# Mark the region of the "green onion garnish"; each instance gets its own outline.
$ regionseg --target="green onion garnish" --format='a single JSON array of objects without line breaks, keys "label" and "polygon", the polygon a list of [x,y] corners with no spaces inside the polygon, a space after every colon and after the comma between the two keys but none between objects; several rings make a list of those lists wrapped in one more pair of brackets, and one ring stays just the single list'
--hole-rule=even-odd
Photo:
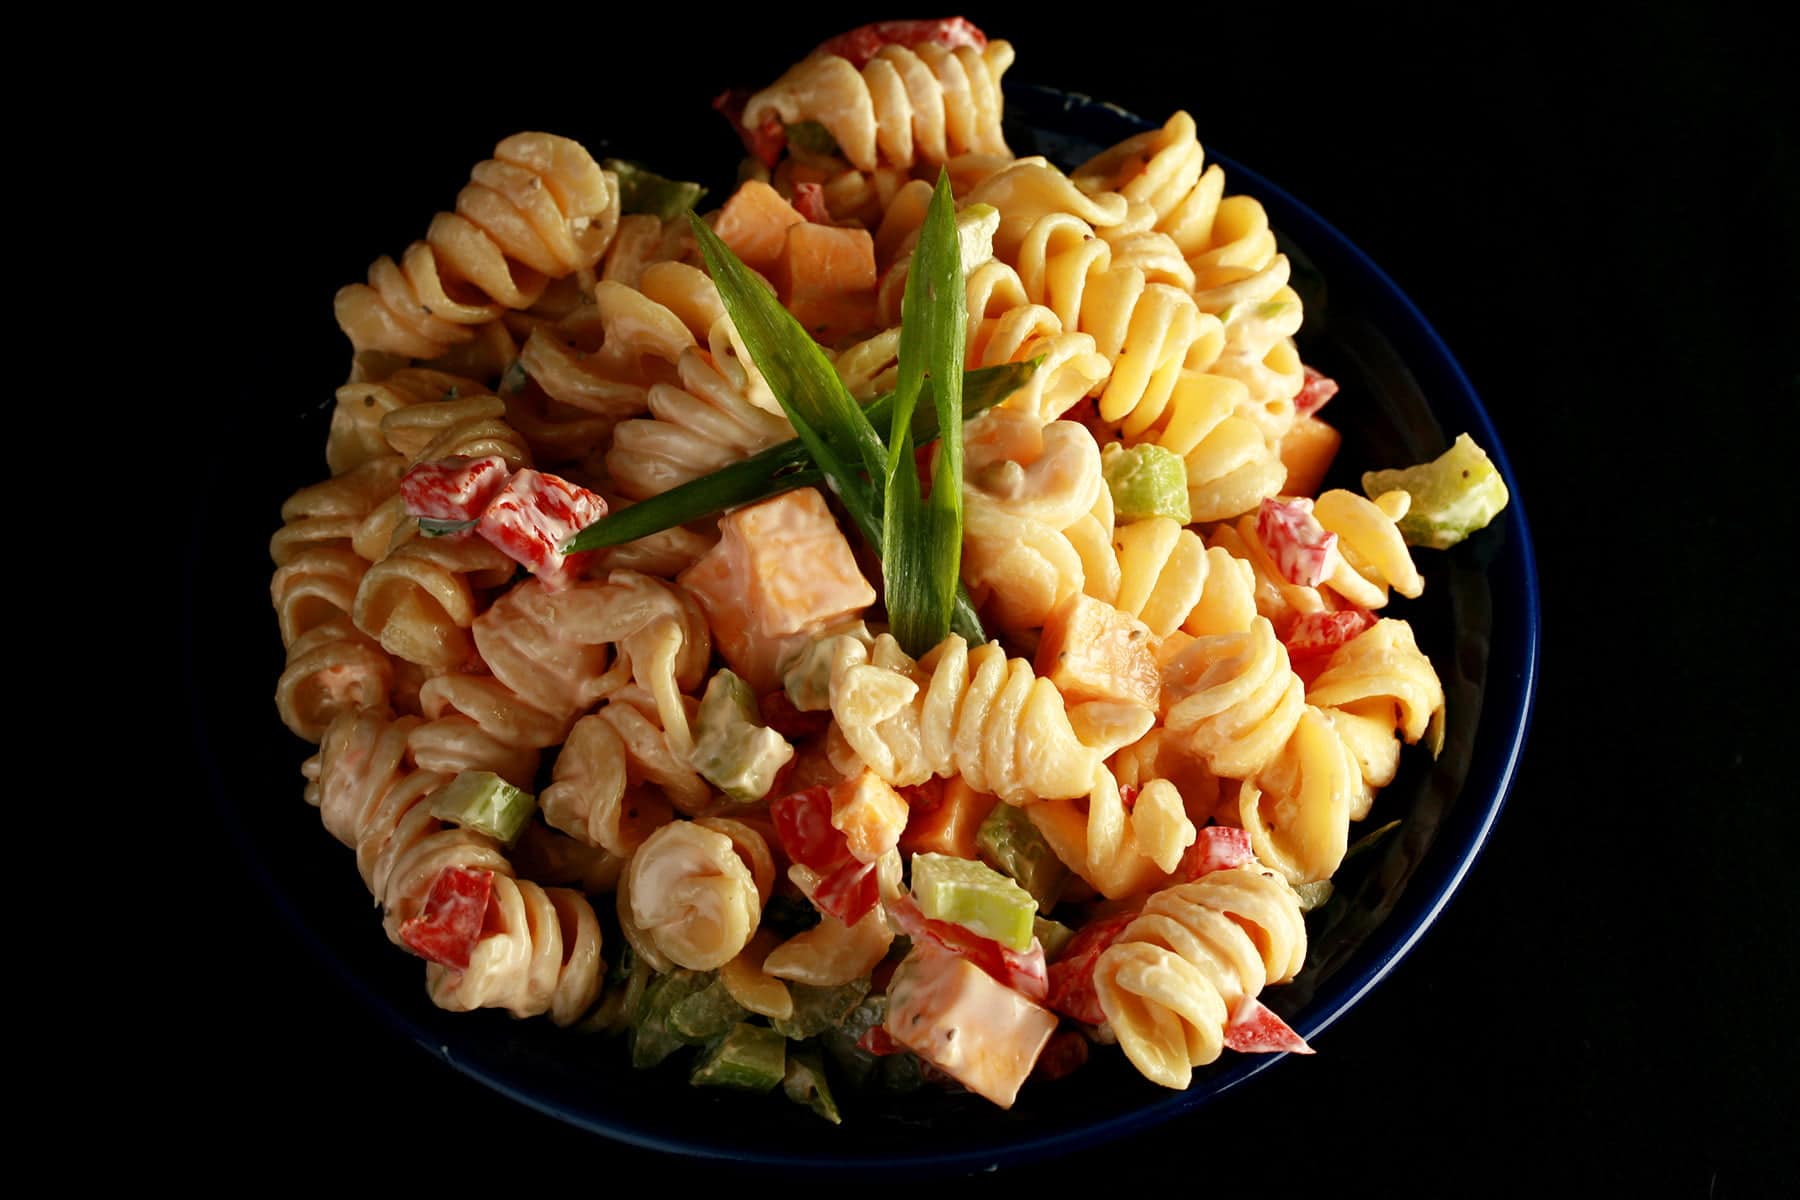
[{"label": "green onion garnish", "polygon": [[[882,546],[890,628],[902,648],[914,656],[922,655],[949,634],[958,584],[962,535],[962,371],[965,337],[965,295],[954,203],[946,172],[941,170],[912,261],[903,298],[899,364],[886,463],[884,540]],[[940,435],[930,499],[923,498],[912,432],[912,414],[925,379],[931,379]]]},{"label": "green onion garnish", "polygon": [[[824,480],[800,440],[792,439],[609,515],[588,526],[564,548],[569,553],[618,545],[801,487],[816,486]],[[999,403],[1028,381],[1040,359],[970,370],[963,375],[963,415],[968,419]],[[912,423],[913,437],[922,446],[938,436],[937,406],[929,403],[916,409]],[[877,431],[889,426],[894,396],[890,393],[876,397],[862,411]],[[933,391],[928,379],[925,391]]]},{"label": "green onion garnish", "polygon": [[[888,515],[877,499],[876,480],[889,492],[889,451],[818,345],[712,230],[690,212],[689,220],[725,307],[747,349],[812,460],[870,545],[887,550],[883,531]],[[985,640],[976,614],[954,573],[946,580],[893,579],[904,573],[890,569],[887,602],[890,624],[915,629],[924,627],[907,606],[946,587],[953,596],[948,624],[972,644]],[[947,384],[937,401],[941,436],[961,435],[960,360],[948,371],[943,370],[947,348],[941,346],[912,369],[922,375],[928,371]],[[930,563],[935,570],[956,559],[918,546],[906,552],[909,560]],[[936,270],[916,257],[906,295],[913,296],[915,280],[933,276]],[[961,285],[952,225],[950,263],[958,282],[953,292],[960,312]],[[916,466],[909,449],[896,469],[913,472],[912,492],[918,493]],[[937,537],[952,536],[960,555],[960,519],[953,530],[933,525]],[[896,426],[910,447],[910,403]],[[908,339],[903,327],[900,374],[908,375]],[[960,518],[960,459],[957,455],[955,497]],[[903,314],[917,308],[903,300]],[[960,344],[961,319],[954,325]]]},{"label": "green onion garnish", "polygon": [[602,164],[605,169],[613,171],[618,179],[622,213],[647,213],[666,221],[693,210],[708,190],[697,182],[671,180],[630,161],[607,158]]}]

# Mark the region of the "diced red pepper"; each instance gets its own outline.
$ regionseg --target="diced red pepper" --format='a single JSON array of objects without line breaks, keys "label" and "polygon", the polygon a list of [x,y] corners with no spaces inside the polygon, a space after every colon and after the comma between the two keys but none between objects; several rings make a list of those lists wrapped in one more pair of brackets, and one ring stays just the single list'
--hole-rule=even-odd
[{"label": "diced red pepper", "polygon": [[1014,951],[989,938],[982,937],[955,923],[926,918],[910,895],[904,895],[888,905],[888,912],[900,929],[916,941],[923,939],[966,959],[995,979],[1035,1002],[1044,1003],[1049,990],[1049,981],[1041,942],[1034,938],[1030,949],[1022,953]]},{"label": "diced red pepper", "polygon": [[1140,791],[1138,785],[1126,784],[1119,787],[1120,800],[1124,808],[1128,811],[1133,810]]},{"label": "diced red pepper", "polygon": [[851,852],[845,835],[831,824],[833,808],[830,788],[820,785],[779,798],[770,807],[778,841],[790,861],[801,865],[821,876],[811,900],[820,910],[848,924],[855,924],[879,903],[879,882],[874,863],[859,863]]},{"label": "diced red pepper", "polygon": [[487,910],[493,887],[493,871],[452,866],[442,869],[434,880],[422,912],[401,925],[399,936],[402,943],[420,957],[457,970],[466,970],[474,947],[481,939]]},{"label": "diced red pepper", "polygon": [[778,117],[772,115],[753,131],[745,126],[742,118],[751,93],[745,89],[733,89],[722,93],[712,101],[712,107],[728,120],[744,145],[747,152],[771,170],[778,162],[787,142],[786,132]]},{"label": "diced red pepper", "polygon": [[1312,513],[1313,501],[1304,498],[1287,501],[1268,498],[1262,501],[1257,520],[1257,533],[1278,571],[1289,583],[1301,586],[1316,586],[1330,574],[1336,557],[1337,535],[1325,530]]},{"label": "diced red pepper", "polygon": [[1049,966],[1047,1006],[1057,1012],[1088,1024],[1097,1025],[1105,1020],[1094,983],[1094,973],[1098,958],[1139,915],[1133,911],[1089,923],[1071,941],[1057,961]]},{"label": "diced red pepper", "polygon": [[796,708],[786,694],[784,689],[777,688],[759,698],[759,707],[764,723],[790,741],[804,740],[824,732],[829,728],[832,717],[830,710],[803,711]]},{"label": "diced red pepper", "polygon": [[980,50],[987,46],[987,38],[983,32],[964,17],[937,19],[894,20],[868,24],[831,38],[819,45],[812,53],[834,55],[848,59],[860,70],[886,45],[897,45],[910,48],[927,43],[935,43],[951,49],[967,46]]},{"label": "diced red pepper", "polygon": [[1317,612],[1301,614],[1290,623],[1283,636],[1292,668],[1309,685],[1324,668],[1331,655],[1340,647],[1373,626],[1376,620],[1371,612],[1354,607],[1333,612]]},{"label": "diced red pepper", "polygon": [[1040,1054],[1032,1073],[1032,1078],[1048,1082],[1066,1077],[1085,1064],[1089,1055],[1088,1039],[1076,1030],[1065,1029],[1052,1036]]},{"label": "diced red pepper", "polygon": [[1254,858],[1249,834],[1245,829],[1214,825],[1209,825],[1199,830],[1196,841],[1185,852],[1174,874],[1175,881],[1183,883],[1190,882],[1216,871],[1236,868],[1249,864]]},{"label": "diced red pepper", "polygon": [[401,480],[399,490],[408,516],[448,522],[476,521],[507,482],[509,470],[505,459],[497,454],[475,458],[452,456],[438,461],[418,464],[411,468]]},{"label": "diced red pepper", "polygon": [[1307,365],[1304,369],[1304,382],[1293,400],[1297,418],[1303,418],[1316,412],[1341,390],[1336,381]]},{"label": "diced red pepper", "polygon": [[592,551],[564,555],[561,548],[580,531],[606,514],[608,506],[600,496],[557,476],[523,468],[515,473],[482,513],[478,529],[481,536],[533,573],[549,590],[560,590],[579,578],[596,554]]},{"label": "diced red pepper", "polygon": [[1246,998],[1224,1032],[1225,1046],[1242,1053],[1286,1053],[1311,1054],[1316,1053],[1301,1036],[1256,998]]},{"label": "diced red pepper", "polygon": [[802,182],[794,185],[790,203],[809,222],[828,225],[833,222],[825,202],[822,185],[815,182]]},{"label": "diced red pepper", "polygon": [[874,1025],[857,1040],[857,1047],[877,1056],[888,1056],[904,1052],[906,1048],[894,1040],[882,1025]]}]

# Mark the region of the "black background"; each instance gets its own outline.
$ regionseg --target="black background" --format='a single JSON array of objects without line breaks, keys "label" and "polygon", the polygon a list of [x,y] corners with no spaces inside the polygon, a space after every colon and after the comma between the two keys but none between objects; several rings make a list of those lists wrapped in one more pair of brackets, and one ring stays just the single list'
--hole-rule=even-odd
[{"label": "black background", "polygon": [[[1317,1040],[1318,1057],[1265,1074],[1189,1121],[983,1182],[1027,1195],[1071,1184],[1315,1194],[1614,1191],[1700,1196],[1769,1195],[1796,1182],[1795,906],[1787,873],[1796,826],[1790,760],[1794,505],[1788,478],[1796,431],[1796,192],[1791,39],[1715,8],[1637,7],[1629,19],[1591,16],[1563,12],[1358,10],[1322,19],[1283,9],[1196,8],[1156,17],[1123,5],[1092,20],[986,5],[965,12],[1018,50],[1011,78],[1099,95],[1155,119],[1187,107],[1205,144],[1241,159],[1307,202],[1392,273],[1456,352],[1504,438],[1535,528],[1546,619],[1538,710],[1522,774],[1488,849],[1441,920],[1383,985]],[[551,129],[663,164],[716,173],[735,143],[705,104],[723,86],[763,84],[824,35],[894,11],[706,16],[667,6],[651,13],[495,11],[377,29],[363,17],[301,15],[256,53],[176,63],[156,87],[188,134],[183,169],[209,183],[197,226],[217,250],[202,281],[206,384],[186,402],[211,413],[216,456],[284,431],[283,415],[330,395],[347,359],[330,314],[331,292],[418,235],[498,138],[523,127]],[[218,951],[187,947],[156,1036],[188,1094],[163,1148],[197,1135],[285,1172],[450,1179],[493,1171],[534,1192],[563,1179],[587,1189],[717,1183],[719,1172],[629,1149],[565,1128],[465,1081],[377,1024],[286,930],[248,872],[211,844],[184,862],[204,877]],[[202,599],[200,652],[279,657],[270,646],[209,643]],[[258,784],[259,803],[300,803],[286,775]],[[200,548],[262,566],[260,545]],[[201,695],[201,707],[261,701]]]}]

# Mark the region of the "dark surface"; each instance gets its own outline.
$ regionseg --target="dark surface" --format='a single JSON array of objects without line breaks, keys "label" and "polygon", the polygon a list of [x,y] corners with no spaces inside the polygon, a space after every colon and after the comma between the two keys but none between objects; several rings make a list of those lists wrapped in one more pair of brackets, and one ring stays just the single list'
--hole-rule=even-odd
[{"label": "dark surface", "polygon": [[[1504,436],[1534,523],[1546,614],[1542,690],[1525,767],[1487,851],[1438,925],[1370,998],[1317,1039],[1318,1055],[1255,1078],[1194,1118],[1069,1158],[1005,1173],[1005,1187],[1053,1188],[1074,1178],[1318,1193],[1507,1191],[1575,1183],[1690,1195],[1757,1195],[1795,1180],[1792,890],[1782,875],[1795,824],[1775,718],[1797,658],[1779,549],[1796,516],[1777,458],[1793,443],[1799,394],[1788,348],[1795,330],[1794,126],[1776,106],[1782,62],[1772,34],[1708,12],[1605,25],[1466,17],[1325,24],[1209,13],[1180,28],[1113,36],[1043,19],[968,11],[1020,51],[1011,78],[1098,94],[1154,118],[1188,107],[1205,143],[1240,158],[1312,206],[1392,273],[1454,349]],[[330,292],[411,239],[501,135],[535,125],[650,158],[634,130],[657,130],[659,163],[712,171],[732,147],[704,102],[727,83],[763,83],[816,40],[809,31],[732,30],[699,47],[680,29],[618,29],[598,16],[535,58],[523,33],[467,27],[461,45],[428,47],[370,31],[292,61],[174,76],[178,100],[231,101],[215,147],[236,201],[219,213],[237,250],[221,310],[223,407],[290,413],[340,380]],[[542,1118],[463,1079],[386,1030],[311,956],[226,847],[206,845],[190,864],[213,880],[204,907],[218,932],[210,954],[194,947],[167,1018],[208,1136],[298,1168],[345,1174],[347,1145],[397,1168],[502,1169],[532,1189],[568,1174],[605,1188],[639,1168],[664,1183],[719,1174],[608,1143]],[[203,631],[210,653],[278,659],[266,614]],[[266,603],[260,562],[271,515],[245,514],[243,543],[207,549],[245,562],[244,608]],[[243,455],[294,432],[288,420],[238,414],[220,426],[219,454]],[[298,805],[296,777],[232,778],[245,803]],[[203,697],[204,705],[265,704],[263,697]]]}]

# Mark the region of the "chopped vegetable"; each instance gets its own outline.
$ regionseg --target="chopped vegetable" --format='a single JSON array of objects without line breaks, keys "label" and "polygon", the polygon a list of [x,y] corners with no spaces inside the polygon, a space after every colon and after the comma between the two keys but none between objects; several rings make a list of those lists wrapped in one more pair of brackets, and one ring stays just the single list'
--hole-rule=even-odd
[{"label": "chopped vegetable", "polygon": [[478,521],[489,504],[506,484],[511,469],[502,456],[495,454],[473,458],[458,456],[413,465],[400,481],[400,493],[407,515],[433,521],[440,526],[471,527],[467,523]]},{"label": "chopped vegetable", "polygon": [[689,1043],[671,1029],[669,1022],[672,1011],[680,1002],[708,987],[714,978],[711,973],[678,969],[670,973],[657,976],[651,980],[635,1013],[631,1014],[630,1051],[632,1066],[641,1069],[654,1067]]},{"label": "chopped vegetable", "polygon": [[493,885],[493,872],[450,866],[442,869],[434,879],[421,913],[400,925],[399,936],[401,943],[421,957],[456,970],[467,970],[474,946],[480,941]]},{"label": "chopped vegetable", "polygon": [[430,810],[432,816],[489,836],[507,847],[512,845],[536,811],[537,804],[535,796],[507,782],[491,772],[468,769],[432,794]]},{"label": "chopped vegetable", "polygon": [[1267,497],[1261,502],[1256,525],[1257,533],[1276,568],[1286,581],[1297,586],[1316,586],[1330,575],[1338,558],[1337,535],[1324,529],[1313,515],[1313,501],[1303,498],[1284,501]]},{"label": "chopped vegetable", "polygon": [[956,923],[927,918],[911,895],[903,895],[887,905],[887,911],[898,927],[912,938],[915,944],[925,943],[967,959],[1000,983],[1035,1000],[1042,1000],[1048,992],[1048,980],[1042,947],[1034,941],[1028,951],[1020,954],[990,938],[979,935]]},{"label": "chopped vegetable", "polygon": [[[913,256],[903,298],[898,374],[885,470],[885,521],[881,546],[886,582],[886,604],[892,635],[910,655],[922,655],[949,635],[959,587],[962,538],[962,379],[966,334],[966,298],[953,199],[947,173],[942,170]],[[929,499],[923,497],[912,432],[913,412],[927,377],[932,381],[940,434]]]},{"label": "chopped vegetable", "polygon": [[694,209],[707,192],[707,188],[696,182],[673,180],[662,176],[636,163],[615,158],[603,160],[602,167],[615,173],[619,184],[621,213],[648,213],[666,222]]},{"label": "chopped vegetable", "polygon": [[839,147],[834,137],[824,125],[816,121],[803,121],[782,127],[788,145],[799,155],[823,158],[833,157],[839,153]]},{"label": "chopped vegetable", "polygon": [[1023,810],[1012,805],[1000,804],[992,808],[977,832],[976,842],[980,860],[1016,881],[1033,899],[1041,912],[1054,906],[1069,878],[1069,872],[1047,841]]},{"label": "chopped vegetable", "polygon": [[782,1083],[784,1093],[791,1101],[803,1105],[833,1125],[842,1124],[842,1119],[831,1091],[821,1058],[816,1050],[794,1048],[788,1052],[784,1077]]},{"label": "chopped vegetable", "polygon": [[804,216],[808,222],[826,224],[831,223],[831,217],[824,198],[823,186],[815,182],[794,184],[792,204],[794,208]]},{"label": "chopped vegetable", "polygon": [[1185,852],[1173,875],[1178,882],[1190,882],[1217,871],[1244,866],[1255,860],[1249,834],[1245,829],[1210,824],[1197,831],[1197,839]]},{"label": "chopped vegetable", "polygon": [[738,1023],[700,1059],[689,1077],[694,1086],[716,1086],[748,1091],[767,1092],[782,1083],[786,1072],[786,1043],[780,1034],[771,1029],[746,1023]]},{"label": "chopped vegetable", "polygon": [[1095,921],[1082,928],[1064,950],[1062,956],[1048,968],[1048,994],[1045,1002],[1055,1011],[1090,1025],[1100,1025],[1105,1019],[1094,983],[1094,970],[1100,956],[1136,918],[1137,913],[1123,913]]},{"label": "chopped vegetable", "polygon": [[1439,458],[1413,467],[1364,473],[1362,481],[1364,493],[1373,499],[1390,490],[1403,489],[1411,495],[1411,507],[1397,525],[1408,545],[1448,549],[1491,522],[1510,499],[1503,479],[1484,451],[1464,432]]},{"label": "chopped vegetable", "polygon": [[1149,628],[1142,622],[1106,602],[1076,591],[1063,600],[1046,619],[1034,662],[1035,673],[1053,682],[1069,706],[1096,700],[1117,702],[1154,710],[1158,705],[1162,685]]},{"label": "chopped vegetable", "polygon": [[799,1040],[813,1037],[838,1026],[868,993],[870,983],[868,977],[863,977],[832,988],[799,983],[789,984],[794,1006],[793,1016],[787,1019],[771,1019],[771,1026],[784,1037]]},{"label": "chopped vegetable", "polygon": [[834,807],[831,788],[817,786],[776,799],[770,810],[779,843],[790,860],[816,873],[820,879],[811,899],[818,908],[849,925],[857,924],[879,901],[879,885],[875,862],[864,863],[855,856],[844,833],[833,825]]},{"label": "chopped vegetable", "polygon": [[733,1025],[750,1015],[735,999],[722,979],[714,975],[705,987],[678,1000],[669,1009],[668,1028],[675,1036],[697,1044],[725,1035]]},{"label": "chopped vegetable", "polygon": [[1333,885],[1328,878],[1294,885],[1295,894],[1299,899],[1301,913],[1310,912],[1321,907],[1328,902],[1334,891]]},{"label": "chopped vegetable", "polygon": [[647,962],[626,943],[607,975],[604,992],[600,1002],[577,1028],[584,1033],[616,1033],[626,1030],[639,1009],[649,982],[654,978],[654,972]]},{"label": "chopped vegetable", "polygon": [[566,554],[562,548],[576,533],[607,513],[606,503],[600,496],[559,477],[527,468],[517,471],[482,513],[478,529],[481,536],[535,575],[549,590],[561,590],[583,574],[593,555],[584,553]]},{"label": "chopped vegetable", "polygon": [[742,120],[750,93],[743,89],[730,89],[715,97],[711,106],[729,121],[749,154],[765,168],[774,168],[786,143],[786,134],[778,118],[771,115],[754,129],[746,126]]},{"label": "chopped vegetable", "polygon": [[1033,926],[1035,935],[1043,947],[1047,959],[1054,959],[1068,946],[1075,936],[1075,930],[1060,922],[1041,916],[1035,917]]},{"label": "chopped vegetable", "polygon": [[1295,415],[1299,418],[1311,417],[1341,390],[1336,381],[1309,366],[1304,366],[1304,381],[1294,400]]},{"label": "chopped vegetable", "polygon": [[421,535],[432,538],[444,537],[460,539],[475,532],[479,520],[451,521],[421,516],[418,520]]},{"label": "chopped vegetable", "polygon": [[1037,901],[1013,880],[981,862],[923,853],[912,858],[912,891],[921,911],[930,920],[950,921],[1019,953],[1029,949],[1034,935],[1032,921],[1037,909]]},{"label": "chopped vegetable", "polygon": [[1225,1046],[1242,1053],[1283,1053],[1314,1054],[1313,1049],[1287,1024],[1258,1000],[1253,997],[1245,1000],[1224,1031]]},{"label": "chopped vegetable", "polygon": [[883,1026],[896,1040],[965,1086],[1003,1108],[1009,1109],[1058,1023],[1055,1016],[1016,991],[1006,988],[966,959],[924,947],[917,947],[895,974],[889,989],[889,1010]]},{"label": "chopped vegetable", "polygon": [[1181,457],[1160,445],[1145,443],[1126,449],[1115,442],[1107,445],[1102,455],[1103,474],[1113,500],[1117,521],[1128,522],[1160,516],[1172,518],[1184,526],[1191,521],[1186,466]]},{"label": "chopped vegetable", "polygon": [[1365,609],[1349,608],[1332,612],[1315,612],[1299,614],[1287,628],[1282,639],[1294,671],[1308,682],[1324,669],[1333,651],[1375,625],[1375,617]]},{"label": "chopped vegetable", "polygon": [[793,758],[793,748],[779,733],[760,724],[756,698],[747,684],[730,670],[721,670],[709,681],[694,724],[694,744],[690,761],[695,770],[739,804],[753,803],[767,795],[779,770]]}]

